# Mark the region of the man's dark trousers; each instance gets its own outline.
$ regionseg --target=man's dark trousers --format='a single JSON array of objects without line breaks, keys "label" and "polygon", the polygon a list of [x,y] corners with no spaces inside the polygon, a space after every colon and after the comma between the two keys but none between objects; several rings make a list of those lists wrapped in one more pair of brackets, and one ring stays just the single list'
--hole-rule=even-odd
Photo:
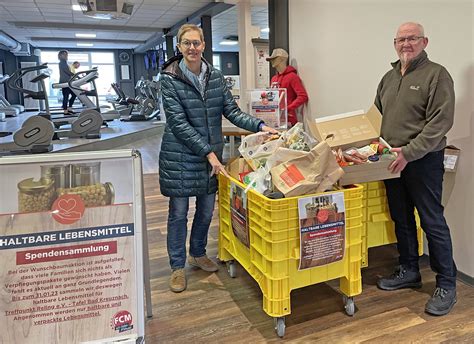
[{"label": "man's dark trousers", "polygon": [[444,150],[429,153],[422,158],[408,163],[399,178],[385,180],[385,184],[391,217],[395,224],[395,231],[398,242],[399,258],[399,263],[409,270],[418,271],[418,244],[416,224],[414,214],[414,208],[416,207],[421,221],[421,225],[427,236],[431,269],[436,273],[436,286],[446,289],[456,289],[456,266],[453,259],[453,253],[450,232],[443,214],[444,209],[441,203],[444,168],[443,162],[444,158]]}]

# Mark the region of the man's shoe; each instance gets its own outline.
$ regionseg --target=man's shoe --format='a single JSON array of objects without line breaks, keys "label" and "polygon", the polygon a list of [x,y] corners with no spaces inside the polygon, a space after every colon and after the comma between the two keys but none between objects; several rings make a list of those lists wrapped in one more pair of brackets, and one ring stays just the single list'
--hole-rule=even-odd
[{"label": "man's shoe", "polygon": [[425,308],[425,312],[434,315],[444,315],[449,313],[457,301],[456,296],[456,289],[448,290],[443,288],[437,287],[433,295],[426,304]]},{"label": "man's shoe", "polygon": [[188,259],[188,263],[192,266],[194,266],[200,268],[205,271],[209,272],[213,272],[218,271],[218,265],[211,260],[205,255],[206,256],[199,257],[195,257],[189,256]]},{"label": "man's shoe", "polygon": [[181,292],[185,290],[187,285],[185,273],[184,269],[177,269],[172,272],[169,282],[169,284],[170,290],[176,293],[177,293]]},{"label": "man's shoe", "polygon": [[401,265],[400,265],[390,277],[385,278],[381,278],[377,281],[377,285],[379,289],[386,290],[395,290],[403,288],[421,288],[422,286],[420,273],[417,271],[410,271]]}]

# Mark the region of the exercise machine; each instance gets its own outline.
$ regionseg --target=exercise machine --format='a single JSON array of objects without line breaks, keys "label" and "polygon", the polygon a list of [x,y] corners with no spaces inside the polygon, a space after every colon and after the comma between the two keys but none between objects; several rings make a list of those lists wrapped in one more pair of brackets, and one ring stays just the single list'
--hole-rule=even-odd
[{"label": "exercise machine", "polygon": [[156,93],[156,85],[154,82],[142,79],[137,82],[136,89],[139,90],[139,95],[134,99],[126,96],[117,83],[111,84],[118,97],[116,101],[119,104],[123,104],[129,112],[120,119],[123,121],[146,121],[158,118],[160,113],[159,104],[159,99]]},{"label": "exercise machine", "polygon": [[23,122],[21,128],[13,134],[13,142],[4,143],[0,144],[0,155],[28,154],[39,153],[45,153],[50,152],[53,148],[52,141],[54,134],[54,127],[50,121],[40,116],[36,115],[30,117]]},{"label": "exercise machine", "polygon": [[[95,82],[98,77],[98,72],[96,67],[90,70],[81,71],[73,75],[67,83],[54,83],[52,87],[58,89],[68,87],[71,89],[84,106],[83,110],[81,110],[81,113],[85,111],[94,110],[100,113],[103,119],[104,125],[107,126],[107,122],[120,118],[120,112],[115,110],[104,111],[100,104]],[[71,124],[78,115],[76,114],[65,115],[61,113],[61,116],[57,117],[53,117],[53,121],[57,127],[67,124]],[[90,91],[81,87],[89,83],[91,87]],[[95,99],[95,103],[89,98],[92,97]]]},{"label": "exercise machine", "polygon": [[117,83],[112,83],[111,86],[114,90],[117,96],[118,97],[114,99],[109,101],[112,105],[116,111],[120,113],[122,121],[128,119],[132,114],[135,106],[140,102],[133,98],[126,96]]},{"label": "exercise machine", "polygon": [[[15,117],[19,114],[24,111],[24,107],[20,105],[14,105],[10,104],[6,98],[2,95],[0,93],[0,112],[4,112],[6,117]],[[0,84],[5,84],[8,79],[10,78],[9,75],[4,75],[0,74]]]},{"label": "exercise machine", "polygon": [[[54,127],[50,120],[41,116],[38,115],[30,117],[23,122],[21,128],[14,133],[2,133],[1,137],[13,134],[13,142],[9,142],[0,144],[0,155],[20,154],[39,153],[45,153],[51,151],[53,147],[52,142],[54,134]],[[23,72],[13,75],[8,80],[8,86],[15,91],[20,89],[16,86],[24,75],[30,72],[35,72],[47,68],[43,65],[23,68]],[[44,89],[37,91],[22,89],[25,98],[41,99],[44,95]],[[32,82],[36,79],[43,79],[42,73],[32,78]]]},{"label": "exercise machine", "polygon": [[152,119],[158,116],[160,112],[159,105],[159,101],[158,92],[159,90],[158,83],[154,81],[146,80],[142,78],[137,83],[135,88],[138,90],[138,96],[135,98],[140,102],[137,106],[138,115],[136,120],[147,120]]},{"label": "exercise machine", "polygon": [[[49,107],[48,96],[47,98],[45,80],[49,75],[43,72],[47,67],[47,62],[41,65],[30,67],[21,68],[16,71],[8,81],[8,86],[13,89],[25,94],[26,94],[25,98],[30,97],[44,102],[45,108],[45,112],[38,115],[50,121],[53,124]],[[94,109],[86,109],[77,116],[72,119],[71,125],[70,129],[55,130],[53,139],[66,138],[84,138],[91,139],[100,138],[100,129],[102,125],[103,119],[100,113]],[[20,84],[22,76],[30,72],[41,72],[29,81],[38,84],[38,91],[29,90],[22,87]]]}]

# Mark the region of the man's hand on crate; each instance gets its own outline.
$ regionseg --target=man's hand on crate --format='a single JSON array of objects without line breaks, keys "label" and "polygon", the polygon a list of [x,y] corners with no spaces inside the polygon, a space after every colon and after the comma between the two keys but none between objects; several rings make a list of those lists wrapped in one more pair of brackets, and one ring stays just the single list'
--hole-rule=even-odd
[{"label": "man's hand on crate", "polygon": [[226,177],[230,178],[230,176],[225,169],[225,168],[222,164],[217,157],[214,152],[210,152],[207,156],[208,161],[211,166],[212,170],[211,171],[210,176],[216,175],[219,173],[223,173]]},{"label": "man's hand on crate", "polygon": [[408,162],[407,161],[404,156],[402,152],[402,148],[392,148],[391,147],[390,152],[398,154],[395,160],[389,165],[388,169],[393,173],[400,173],[406,166]]}]

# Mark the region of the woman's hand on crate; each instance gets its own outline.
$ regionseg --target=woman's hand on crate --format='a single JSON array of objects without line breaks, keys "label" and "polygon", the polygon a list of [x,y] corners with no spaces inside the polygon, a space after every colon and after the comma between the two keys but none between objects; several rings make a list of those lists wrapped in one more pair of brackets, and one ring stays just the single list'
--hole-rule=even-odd
[{"label": "woman's hand on crate", "polygon": [[208,161],[211,166],[211,171],[210,176],[216,175],[220,173],[223,173],[226,177],[231,178],[225,169],[225,168],[219,160],[217,156],[216,156],[214,152],[210,152],[207,156]]},{"label": "woman's hand on crate", "polygon": [[278,134],[279,132],[275,129],[266,125],[264,125],[261,127],[261,131],[264,132],[266,132],[272,134]]}]

